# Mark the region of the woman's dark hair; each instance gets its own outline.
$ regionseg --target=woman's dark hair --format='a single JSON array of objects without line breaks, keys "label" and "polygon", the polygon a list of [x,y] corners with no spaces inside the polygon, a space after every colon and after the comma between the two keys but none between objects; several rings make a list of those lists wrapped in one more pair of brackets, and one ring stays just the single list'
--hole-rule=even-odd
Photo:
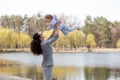
[{"label": "woman's dark hair", "polygon": [[30,46],[31,51],[34,55],[38,55],[42,54],[42,49],[40,43],[41,45],[41,42],[40,37],[41,37],[39,33],[35,33],[33,36],[33,40],[31,41]]},{"label": "woman's dark hair", "polygon": [[45,18],[50,19],[52,20],[53,18],[54,17],[50,14],[47,14]]}]

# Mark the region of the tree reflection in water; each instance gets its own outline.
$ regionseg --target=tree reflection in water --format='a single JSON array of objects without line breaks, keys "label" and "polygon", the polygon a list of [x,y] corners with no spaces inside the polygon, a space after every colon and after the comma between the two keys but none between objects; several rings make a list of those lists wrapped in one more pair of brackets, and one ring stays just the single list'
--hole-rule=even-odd
[{"label": "tree reflection in water", "polygon": [[[76,67],[66,66],[68,67],[64,66],[56,66],[55,68],[54,66],[53,75],[53,80],[108,80],[112,79],[113,80],[120,80],[120,68],[102,68],[104,67],[99,68],[95,67],[96,68],[90,67]],[[43,80],[41,68],[40,66],[36,66],[22,65],[21,64],[17,65],[14,64],[10,66],[9,65],[5,66],[4,64],[4,66],[0,66],[0,73],[4,74],[17,76],[25,78],[29,78],[33,80]]]}]

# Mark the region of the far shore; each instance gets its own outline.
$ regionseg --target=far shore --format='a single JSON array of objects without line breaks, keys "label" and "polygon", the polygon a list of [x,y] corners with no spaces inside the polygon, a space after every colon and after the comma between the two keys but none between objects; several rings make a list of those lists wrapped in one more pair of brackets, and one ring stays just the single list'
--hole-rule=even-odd
[{"label": "far shore", "polygon": [[31,79],[21,78],[19,77],[10,75],[0,74],[0,80],[2,79],[3,80],[33,80]]},{"label": "far shore", "polygon": [[[74,52],[78,53],[85,52],[120,52],[120,48],[93,48],[89,49],[85,48],[53,48],[53,50],[55,53],[59,53],[70,52]],[[19,53],[24,52],[26,52],[24,53],[29,52],[30,52],[30,49],[28,48],[24,48],[26,49],[0,49],[0,53],[10,53],[19,52],[17,53],[21,52]]]}]

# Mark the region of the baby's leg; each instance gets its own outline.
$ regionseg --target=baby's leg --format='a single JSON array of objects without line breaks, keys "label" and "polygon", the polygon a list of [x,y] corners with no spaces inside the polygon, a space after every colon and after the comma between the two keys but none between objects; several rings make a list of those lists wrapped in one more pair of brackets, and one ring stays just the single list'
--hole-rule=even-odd
[{"label": "baby's leg", "polygon": [[64,35],[68,35],[69,32],[64,30],[63,28],[62,30],[61,30]]},{"label": "baby's leg", "polygon": [[79,27],[76,26],[72,28],[68,26],[64,25],[62,25],[61,24],[60,29],[64,35],[68,35],[68,33],[72,31],[77,29]]},{"label": "baby's leg", "polygon": [[63,29],[68,32],[70,32],[75,30],[79,27],[78,26],[70,27],[66,25],[62,25]]}]

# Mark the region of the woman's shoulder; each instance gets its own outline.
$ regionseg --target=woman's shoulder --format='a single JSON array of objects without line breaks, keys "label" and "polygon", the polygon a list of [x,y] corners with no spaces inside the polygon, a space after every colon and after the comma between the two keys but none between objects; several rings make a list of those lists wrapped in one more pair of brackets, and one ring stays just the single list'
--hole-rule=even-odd
[{"label": "woman's shoulder", "polygon": [[40,45],[43,46],[47,46],[47,42],[48,44],[47,40],[43,40],[45,41],[42,41]]},{"label": "woman's shoulder", "polygon": [[39,44],[42,46],[46,45],[45,44],[45,41],[43,41]]}]

